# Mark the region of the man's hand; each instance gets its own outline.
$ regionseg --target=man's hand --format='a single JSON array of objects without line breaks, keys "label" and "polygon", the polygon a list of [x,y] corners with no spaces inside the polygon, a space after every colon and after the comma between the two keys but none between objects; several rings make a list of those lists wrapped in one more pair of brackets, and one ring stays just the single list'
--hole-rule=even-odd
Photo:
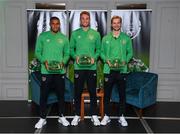
[{"label": "man's hand", "polygon": [[47,60],[43,63],[45,64],[45,68],[48,70],[49,70],[48,65],[48,61]]},{"label": "man's hand", "polygon": [[110,68],[112,65],[108,59],[106,62]]},{"label": "man's hand", "polygon": [[64,67],[64,63],[62,61],[60,64],[60,68],[62,69]]},{"label": "man's hand", "polygon": [[122,61],[122,64],[123,66],[127,64],[126,63],[125,61]]},{"label": "man's hand", "polygon": [[79,57],[77,55],[76,59],[76,63],[79,64]]},{"label": "man's hand", "polygon": [[94,64],[95,62],[94,58],[91,58],[91,64]]}]

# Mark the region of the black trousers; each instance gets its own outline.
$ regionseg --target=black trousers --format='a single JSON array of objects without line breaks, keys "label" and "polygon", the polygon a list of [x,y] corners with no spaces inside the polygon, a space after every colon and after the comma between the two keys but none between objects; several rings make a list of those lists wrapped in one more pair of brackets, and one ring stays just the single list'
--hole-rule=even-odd
[{"label": "black trousers", "polygon": [[120,115],[125,114],[126,97],[125,91],[126,87],[126,75],[124,74],[122,74],[118,71],[111,71],[110,74],[105,74],[104,83],[104,110],[105,114],[109,116],[109,107],[110,99],[112,91],[112,89],[115,83],[116,84],[118,85],[118,91],[120,99],[119,102],[119,113],[118,111],[119,115],[117,116],[122,116]]},{"label": "black trousers", "polygon": [[96,71],[94,70],[75,70],[74,80],[76,81],[74,81],[75,87],[75,113],[76,115],[80,115],[80,111],[81,97],[84,87],[85,82],[87,82],[87,88],[90,94],[90,114],[93,115],[97,115],[96,108],[97,108],[97,104],[96,89]]},{"label": "black trousers", "polygon": [[40,100],[40,117],[45,119],[46,118],[47,110],[47,100],[50,90],[54,89],[56,93],[58,100],[58,106],[59,112],[59,116],[62,116],[64,113],[64,100],[65,84],[65,78],[64,74],[42,74],[41,83]]}]

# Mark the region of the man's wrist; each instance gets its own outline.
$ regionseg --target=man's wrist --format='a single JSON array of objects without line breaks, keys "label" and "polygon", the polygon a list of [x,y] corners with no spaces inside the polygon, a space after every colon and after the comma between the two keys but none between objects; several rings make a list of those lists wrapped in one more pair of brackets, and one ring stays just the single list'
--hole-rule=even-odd
[{"label": "man's wrist", "polygon": [[104,62],[108,64],[110,61],[109,59],[108,59]]}]

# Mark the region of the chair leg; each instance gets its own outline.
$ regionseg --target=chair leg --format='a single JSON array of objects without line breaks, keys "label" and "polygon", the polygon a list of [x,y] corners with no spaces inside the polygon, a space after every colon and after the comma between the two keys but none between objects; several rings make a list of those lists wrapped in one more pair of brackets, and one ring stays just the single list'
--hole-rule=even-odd
[{"label": "chair leg", "polygon": [[143,109],[139,109],[139,114],[141,119],[143,114]]},{"label": "chair leg", "polygon": [[80,112],[81,116],[81,120],[84,120],[84,97],[81,97],[81,107]]},{"label": "chair leg", "polygon": [[104,99],[102,96],[99,100],[99,109],[101,117],[101,120],[103,118],[104,114],[104,107],[103,103]]}]

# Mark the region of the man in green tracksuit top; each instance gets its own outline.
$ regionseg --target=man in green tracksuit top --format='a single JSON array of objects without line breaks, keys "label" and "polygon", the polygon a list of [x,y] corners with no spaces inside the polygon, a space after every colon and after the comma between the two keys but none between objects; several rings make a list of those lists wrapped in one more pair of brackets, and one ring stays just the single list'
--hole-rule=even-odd
[{"label": "man in green tracksuit top", "polygon": [[53,85],[55,88],[56,93],[58,98],[58,103],[59,115],[58,122],[62,124],[63,126],[67,126],[70,124],[69,123],[63,115],[64,111],[64,102],[65,82],[65,71],[64,66],[68,61],[70,53],[69,43],[68,38],[59,31],[60,27],[60,22],[59,18],[55,17],[51,17],[50,22],[50,24],[51,30],[46,32],[41,33],[38,38],[36,43],[35,54],[37,58],[41,63],[41,72],[42,76],[40,93],[40,120],[36,123],[35,128],[39,129],[43,127],[46,123],[46,114],[47,100],[49,91]]},{"label": "man in green tracksuit top", "polygon": [[[84,86],[85,80],[87,83],[87,87],[89,91],[90,95],[90,113],[92,116],[91,120],[94,124],[96,126],[100,125],[100,121],[98,119],[96,111],[97,102],[96,93],[96,61],[99,55],[101,42],[100,35],[97,31],[94,30],[89,27],[90,23],[90,13],[86,11],[82,11],[84,12],[81,12],[80,17],[81,28],[78,29],[72,32],[71,38],[70,41],[70,52],[72,57],[75,61],[74,64],[75,74],[74,78],[75,98],[75,115],[71,123],[71,125],[76,126],[80,120],[80,108],[81,96]],[[85,58],[89,57],[87,61],[88,62],[87,64],[83,64],[83,56],[85,60]]]},{"label": "man in green tracksuit top", "polygon": [[120,101],[119,110],[119,115],[120,117],[118,121],[123,126],[128,126],[128,124],[124,117],[125,111],[126,96],[125,91],[125,75],[127,72],[127,64],[132,57],[133,55],[132,42],[129,36],[122,32],[121,31],[121,27],[122,21],[121,17],[117,16],[113,16],[115,17],[112,17],[111,22],[112,32],[111,32],[104,37],[103,37],[102,41],[101,52],[101,57],[104,62],[104,107],[105,115],[101,122],[101,125],[105,125],[110,122],[108,107],[109,106],[110,98],[112,90],[114,84],[117,84],[120,98],[119,103]]}]

